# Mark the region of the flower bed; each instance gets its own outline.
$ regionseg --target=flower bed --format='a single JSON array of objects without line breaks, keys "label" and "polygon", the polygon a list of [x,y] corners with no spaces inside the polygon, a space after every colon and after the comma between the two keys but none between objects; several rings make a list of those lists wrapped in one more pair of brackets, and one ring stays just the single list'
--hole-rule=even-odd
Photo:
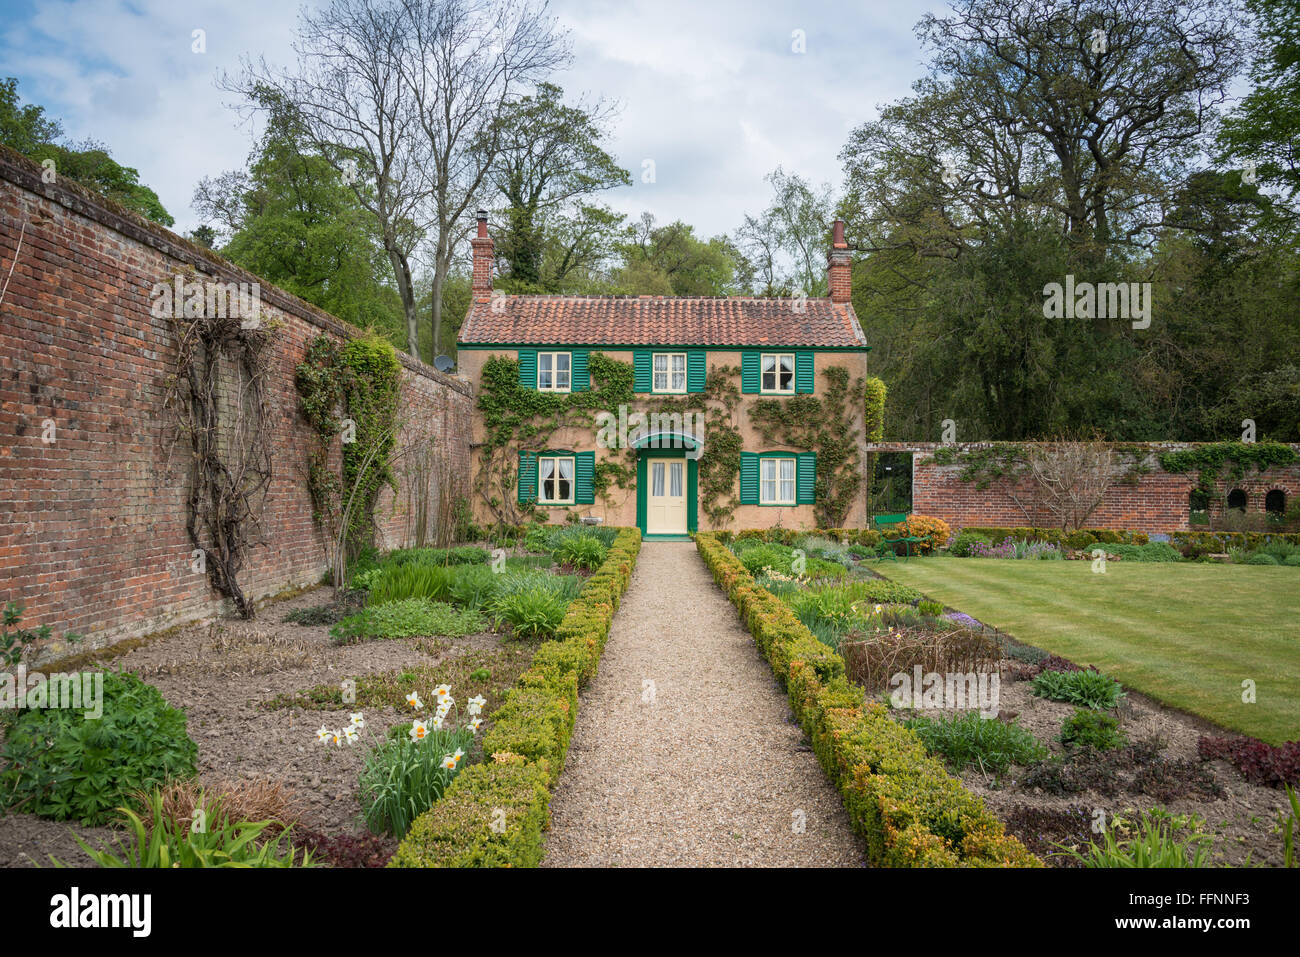
[{"label": "flower bed", "polygon": [[605,559],[570,605],[553,641],[543,644],[491,719],[493,726],[482,744],[491,761],[467,768],[457,776],[438,803],[416,820],[388,866],[395,867],[530,867],[539,864],[543,851],[543,833],[548,823],[550,789],[562,769],[576,716],[578,691],[594,677],[619,601],[629,582],[642,539],[637,529],[619,529]]},{"label": "flower bed", "polygon": [[866,702],[863,690],[846,681],[844,658],[813,636],[784,602],[757,584],[736,556],[711,532],[696,536],[697,547],[717,582],[723,588],[787,691],[795,716],[809,736],[823,768],[840,791],[854,827],[866,840],[869,859],[878,866],[1041,866],[1041,862],[1004,831],[1002,824],[931,755],[915,734],[890,719],[883,705]]}]

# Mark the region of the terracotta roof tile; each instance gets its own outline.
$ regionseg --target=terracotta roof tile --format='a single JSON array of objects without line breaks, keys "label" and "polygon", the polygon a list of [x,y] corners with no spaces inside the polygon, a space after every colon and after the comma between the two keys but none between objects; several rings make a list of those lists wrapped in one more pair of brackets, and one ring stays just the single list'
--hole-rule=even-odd
[{"label": "terracotta roof tile", "polygon": [[495,312],[492,300],[481,296],[473,302],[457,338],[460,344],[558,344],[624,346],[638,345],[863,347],[867,344],[851,305],[834,303],[828,299],[807,299],[797,312],[794,300],[732,297],[592,296],[499,296]]}]

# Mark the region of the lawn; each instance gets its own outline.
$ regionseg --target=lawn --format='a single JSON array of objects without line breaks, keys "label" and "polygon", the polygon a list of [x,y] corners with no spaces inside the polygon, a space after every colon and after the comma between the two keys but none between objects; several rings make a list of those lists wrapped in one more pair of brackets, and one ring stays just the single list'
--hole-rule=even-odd
[{"label": "lawn", "polygon": [[[1094,573],[1090,561],[931,558],[871,565],[874,569],[1034,646],[1098,668],[1154,699],[1274,744],[1300,738],[1300,568],[1189,563],[1109,563],[1105,573]],[[1242,703],[1242,681],[1255,681],[1257,703]]]}]

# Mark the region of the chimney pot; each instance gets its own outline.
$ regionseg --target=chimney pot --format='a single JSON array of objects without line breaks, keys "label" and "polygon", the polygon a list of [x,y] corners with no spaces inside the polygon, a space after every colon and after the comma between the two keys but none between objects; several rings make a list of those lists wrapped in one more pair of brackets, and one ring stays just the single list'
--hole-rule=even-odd
[{"label": "chimney pot", "polygon": [[492,268],[494,257],[494,242],[487,232],[487,210],[479,210],[477,214],[477,235],[471,242],[473,255],[472,294],[474,298],[490,297],[492,292]]}]

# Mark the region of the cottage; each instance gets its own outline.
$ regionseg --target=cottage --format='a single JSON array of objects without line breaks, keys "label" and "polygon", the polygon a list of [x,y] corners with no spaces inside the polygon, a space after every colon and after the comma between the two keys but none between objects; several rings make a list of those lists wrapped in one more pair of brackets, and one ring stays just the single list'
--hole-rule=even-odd
[{"label": "cottage", "polygon": [[584,520],[639,527],[648,537],[671,537],[711,528],[862,526],[866,519],[864,388],[868,347],[850,302],[851,262],[842,222],[836,222],[828,258],[829,298],[507,295],[492,288],[493,242],[481,211],[473,247],[473,300],[458,338],[459,372],[476,387],[474,500],[479,521],[516,521],[539,512],[547,521]]}]

